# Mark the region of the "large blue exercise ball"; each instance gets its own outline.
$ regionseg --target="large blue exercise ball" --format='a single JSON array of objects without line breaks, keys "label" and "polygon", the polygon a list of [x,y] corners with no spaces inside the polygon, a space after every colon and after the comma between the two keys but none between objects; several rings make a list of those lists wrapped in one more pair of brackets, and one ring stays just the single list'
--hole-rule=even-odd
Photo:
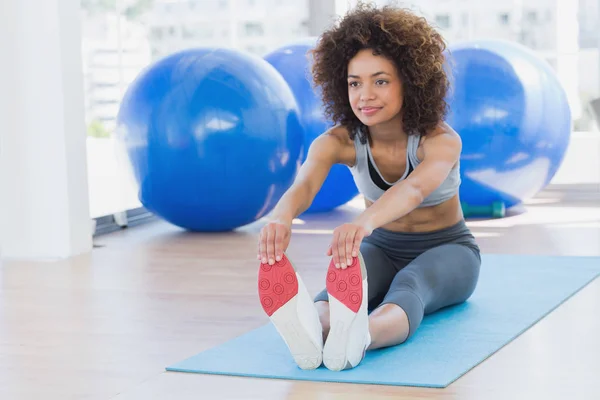
[{"label": "large blue exercise ball", "polygon": [[273,67],[259,57],[233,50],[200,48],[177,52],[155,63],[143,71],[128,88],[118,114],[118,137],[127,152],[134,175],[139,185],[139,197],[143,206],[172,224],[192,231],[226,231],[251,223],[269,212],[293,182],[302,161],[304,137],[296,101],[285,81]]},{"label": "large blue exercise ball", "polygon": [[449,47],[448,70],[450,74],[451,88],[448,98],[450,109],[447,121],[460,135],[464,144],[460,161],[462,182],[460,190],[461,200],[469,205],[488,206],[496,202],[503,203],[508,208],[534,196],[549,183],[561,164],[568,146],[571,132],[571,113],[565,90],[549,64],[527,48],[517,43],[499,40],[481,40],[460,43]]},{"label": "large blue exercise ball", "polygon": [[[289,44],[274,51],[265,56],[265,60],[276,68],[289,85],[299,105],[301,116],[301,121],[305,131],[305,150],[303,159],[305,162],[311,143],[333,125],[327,120],[324,114],[324,108],[318,91],[313,89],[310,68],[310,60],[308,51],[315,48],[317,38],[306,38]],[[349,169],[343,165],[335,164],[331,169],[319,192],[306,212],[309,213],[330,211],[346,203],[359,193]]]}]

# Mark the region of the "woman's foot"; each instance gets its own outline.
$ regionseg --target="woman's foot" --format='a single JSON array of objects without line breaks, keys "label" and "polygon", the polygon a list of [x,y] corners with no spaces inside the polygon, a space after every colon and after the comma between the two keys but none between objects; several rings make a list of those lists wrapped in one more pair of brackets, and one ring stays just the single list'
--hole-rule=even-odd
[{"label": "woman's foot", "polygon": [[284,253],[281,260],[273,265],[261,263],[258,276],[258,288],[261,305],[288,347],[295,361],[301,369],[316,369],[321,365],[323,346],[322,329],[317,311],[311,298],[302,280],[289,260]]},{"label": "woman's foot", "polygon": [[331,262],[328,270],[326,283],[329,300],[330,327],[323,351],[323,362],[328,369],[338,371],[355,367],[361,362],[370,343],[368,312],[368,295],[367,274],[362,256],[359,252],[359,256],[354,258],[352,265],[344,269],[339,269]]}]

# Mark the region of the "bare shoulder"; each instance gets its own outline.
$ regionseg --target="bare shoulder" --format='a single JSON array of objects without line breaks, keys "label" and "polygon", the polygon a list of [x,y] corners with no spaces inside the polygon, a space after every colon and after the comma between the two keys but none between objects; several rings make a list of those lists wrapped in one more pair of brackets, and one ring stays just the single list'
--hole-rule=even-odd
[{"label": "bare shoulder", "polygon": [[335,162],[350,165],[354,164],[355,154],[354,145],[349,136],[347,128],[343,126],[334,126],[326,131],[314,140],[311,149],[314,147],[319,149],[322,152],[333,153],[335,158]]},{"label": "bare shoulder", "polygon": [[455,141],[460,142],[460,135],[448,124],[444,122],[441,122],[431,131],[426,134],[428,135],[423,136],[423,142],[428,141],[432,141],[432,139],[438,139],[435,141],[446,140],[451,140]]},{"label": "bare shoulder", "polygon": [[442,122],[432,131],[423,137],[422,144],[423,147],[426,152],[437,152],[441,151],[457,155],[460,153],[462,146],[462,141],[460,136],[451,126],[444,122]]},{"label": "bare shoulder", "polygon": [[341,146],[349,146],[354,145],[350,139],[349,132],[347,128],[343,126],[338,125],[333,127],[332,127],[322,135],[329,137],[336,140]]}]

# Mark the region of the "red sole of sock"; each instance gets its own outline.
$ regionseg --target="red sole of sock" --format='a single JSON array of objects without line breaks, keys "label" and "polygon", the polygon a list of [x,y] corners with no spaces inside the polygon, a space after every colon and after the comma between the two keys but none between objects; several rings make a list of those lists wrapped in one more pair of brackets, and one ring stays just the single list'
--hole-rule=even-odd
[{"label": "red sole of sock", "polygon": [[298,283],[294,268],[284,254],[281,260],[272,265],[261,263],[258,276],[258,287],[260,302],[265,312],[270,316],[295,296],[298,292]]},{"label": "red sole of sock", "polygon": [[361,305],[363,293],[362,287],[362,276],[361,269],[358,258],[354,256],[352,264],[345,269],[336,268],[332,259],[328,269],[326,286],[328,294],[334,297],[355,313],[357,313]]}]

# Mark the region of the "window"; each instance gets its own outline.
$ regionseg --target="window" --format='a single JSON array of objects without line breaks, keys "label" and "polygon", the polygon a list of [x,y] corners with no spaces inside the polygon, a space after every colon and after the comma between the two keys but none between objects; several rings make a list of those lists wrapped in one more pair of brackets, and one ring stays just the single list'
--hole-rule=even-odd
[{"label": "window", "polygon": [[443,29],[449,29],[450,27],[450,16],[447,14],[439,14],[435,16],[435,21],[438,26]]},{"label": "window", "polygon": [[245,30],[246,36],[261,36],[264,34],[264,30],[263,25],[257,22],[247,22],[245,25]]},{"label": "window", "polygon": [[537,11],[528,11],[526,15],[526,18],[528,22],[537,22],[538,20],[538,16]]}]

